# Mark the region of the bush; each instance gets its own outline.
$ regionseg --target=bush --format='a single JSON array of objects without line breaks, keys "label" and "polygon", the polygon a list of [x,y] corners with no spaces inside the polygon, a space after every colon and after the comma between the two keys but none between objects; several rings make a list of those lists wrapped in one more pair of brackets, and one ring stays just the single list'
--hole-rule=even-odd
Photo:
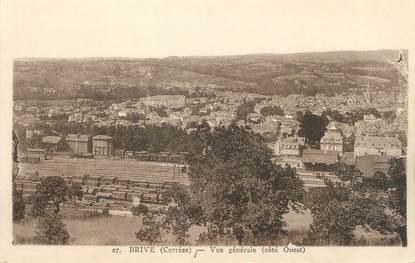
[{"label": "bush", "polygon": [[69,235],[66,229],[66,226],[63,221],[61,216],[58,214],[52,214],[48,213],[39,217],[37,223],[35,231],[35,236],[34,240],[36,244],[53,245],[64,245],[68,243],[69,239]]},{"label": "bush", "polygon": [[31,214],[33,217],[37,217],[45,215],[46,207],[48,203],[46,195],[39,193],[35,193],[31,199],[32,206],[31,209]]},{"label": "bush", "polygon": [[147,206],[143,204],[139,204],[138,206],[133,206],[131,210],[132,214],[138,216],[143,215],[147,215],[147,214],[149,210]]},{"label": "bush", "polygon": [[102,211],[102,215],[105,216],[109,216],[109,209],[108,208],[104,208]]},{"label": "bush", "polygon": [[164,233],[164,232],[168,231],[166,227],[161,221],[157,220],[156,216],[151,213],[147,213],[143,218],[142,220],[143,228],[139,229],[138,232],[135,232],[136,236],[136,238],[142,241],[148,242],[151,245],[161,241]]},{"label": "bush", "polygon": [[20,222],[25,216],[25,204],[23,200],[21,192],[17,192],[14,186],[13,191],[13,221],[16,222]]},{"label": "bush", "polygon": [[32,244],[34,243],[34,239],[31,237],[24,236],[18,235],[16,235],[13,239],[12,244],[15,245],[21,245]]}]

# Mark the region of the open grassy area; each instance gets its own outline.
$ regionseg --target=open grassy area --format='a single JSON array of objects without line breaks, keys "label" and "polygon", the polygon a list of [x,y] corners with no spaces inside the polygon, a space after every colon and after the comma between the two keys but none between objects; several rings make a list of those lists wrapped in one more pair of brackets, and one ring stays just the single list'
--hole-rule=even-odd
[{"label": "open grassy area", "polygon": [[[64,221],[67,227],[67,230],[70,236],[70,245],[143,245],[143,242],[136,238],[135,234],[142,226],[141,221],[142,217],[134,216],[130,217],[124,216],[99,216],[96,214],[83,211],[78,211],[65,209],[63,211]],[[14,236],[33,237],[35,234],[36,220],[32,217],[28,216],[20,222],[13,225],[13,232]],[[199,235],[203,230],[201,227],[193,227],[190,232],[190,242],[196,242]],[[162,244],[174,244],[176,238],[170,233],[165,236]]]},{"label": "open grassy area", "polygon": [[[141,217],[131,216],[133,217],[117,216],[99,216],[93,213],[88,215],[88,213],[74,210],[64,210],[63,213],[70,237],[70,245],[143,245],[145,244],[135,237],[135,232],[142,227],[141,221]],[[312,219],[310,212],[308,210],[301,214],[291,212],[285,216],[287,223],[288,235],[282,236],[278,243],[284,245],[289,243],[300,244],[306,236]],[[359,237],[363,235],[366,241],[361,245],[399,245],[395,235],[389,235],[385,236],[372,232],[367,233],[359,229],[356,234]],[[22,222],[14,224],[13,229],[14,236],[33,237],[36,221],[33,217],[26,217]],[[190,235],[189,242],[194,245],[198,244],[197,240],[200,233],[206,230],[204,227],[196,226],[190,229]],[[167,245],[175,245],[175,237],[170,233],[165,236],[162,244]],[[218,241],[218,245],[237,245],[235,241],[222,239]]]}]

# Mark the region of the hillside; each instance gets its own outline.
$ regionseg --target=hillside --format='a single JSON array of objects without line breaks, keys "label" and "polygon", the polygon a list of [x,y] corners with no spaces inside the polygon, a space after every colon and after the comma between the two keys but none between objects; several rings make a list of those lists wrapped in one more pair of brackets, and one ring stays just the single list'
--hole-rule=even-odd
[{"label": "hillside", "polygon": [[172,87],[185,93],[190,92],[197,87],[207,90],[230,90],[285,95],[291,93],[298,93],[304,87],[311,88],[317,92],[332,94],[346,91],[351,88],[356,88],[368,83],[377,85],[381,88],[389,88],[396,86],[398,76],[388,61],[396,59],[400,52],[396,50],[380,50],[378,51],[345,51],[284,54],[258,54],[231,56],[194,57],[169,57],[161,59],[107,58],[65,59],[17,59],[14,64],[14,84],[15,98],[28,93],[28,88],[32,87],[30,92],[43,93],[46,88],[50,94],[59,92],[61,96],[68,97],[68,91],[80,83],[87,83],[98,84],[104,88],[111,86],[125,86],[137,89],[153,89],[157,87],[157,92],[163,93],[163,89]]}]

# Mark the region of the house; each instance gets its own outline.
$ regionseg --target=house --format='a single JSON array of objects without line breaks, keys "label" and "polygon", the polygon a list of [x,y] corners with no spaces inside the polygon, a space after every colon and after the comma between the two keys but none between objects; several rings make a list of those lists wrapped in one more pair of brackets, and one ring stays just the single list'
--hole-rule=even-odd
[{"label": "house", "polygon": [[331,122],[328,126],[323,137],[321,138],[320,143],[320,149],[322,150],[331,151],[335,151],[339,153],[340,156],[343,152],[343,142],[342,137],[340,133],[337,129],[334,124],[334,122]]},{"label": "house", "polygon": [[56,152],[58,149],[58,145],[61,141],[63,139],[59,136],[44,136],[42,139],[42,144],[44,144],[45,145],[48,152]]},{"label": "house", "polygon": [[73,153],[82,154],[92,153],[91,152],[91,145],[92,147],[91,140],[91,136],[89,135],[72,134],[68,134],[66,138],[66,141]]},{"label": "house", "polygon": [[93,137],[93,154],[96,155],[112,155],[113,151],[112,144],[112,138],[111,136],[103,135],[97,135]]},{"label": "house", "polygon": [[383,173],[381,174],[387,175],[389,167],[390,167],[389,161],[395,157],[388,156],[370,155],[366,155],[364,156],[360,156],[356,157],[356,168],[357,168],[362,172],[364,177],[371,177],[378,173]]},{"label": "house", "polygon": [[82,113],[78,112],[74,113],[73,114],[68,116],[68,122],[82,122],[83,118],[83,117]]},{"label": "house", "polygon": [[169,108],[181,108],[185,106],[186,104],[186,97],[182,95],[158,95],[154,96],[151,96],[140,99],[140,102],[143,102],[146,106],[159,107],[163,106]]},{"label": "house", "polygon": [[20,104],[15,103],[14,106],[14,110],[17,111],[22,111],[23,110],[23,106],[24,105]]},{"label": "house", "polygon": [[367,114],[369,115],[364,115],[363,120],[366,122],[374,122],[377,118],[372,114]]},{"label": "house", "polygon": [[259,113],[255,113],[256,112],[252,113],[249,113],[247,117],[248,120],[254,123],[258,123],[262,121],[262,115]]},{"label": "house", "polygon": [[373,155],[388,156],[394,156],[396,157],[402,155],[402,144],[398,139],[394,137],[376,136],[360,136],[355,138],[354,149],[355,156]]},{"label": "house", "polygon": [[335,169],[335,165],[337,164],[339,156],[339,153],[335,151],[330,151],[311,149],[307,149],[303,151],[302,160],[305,169],[311,171],[332,171]]},{"label": "house", "polygon": [[277,142],[276,153],[277,156],[299,156],[300,154],[300,148],[302,141],[299,137],[286,137],[288,138],[283,138],[278,140]]},{"label": "house", "polygon": [[357,102],[356,98],[352,95],[350,95],[347,100],[347,105],[353,105],[357,103]]},{"label": "house", "polygon": [[30,106],[26,108],[26,112],[30,113],[34,113],[39,112],[39,109],[35,106]]},{"label": "house", "polygon": [[379,118],[369,122],[365,121],[359,121],[355,123],[356,127],[356,133],[357,135],[378,136],[388,136],[393,131],[393,127],[390,125],[384,120]]},{"label": "house", "polygon": [[34,136],[32,135],[42,135],[43,133],[43,131],[42,130],[34,129],[27,129],[26,132],[26,139],[30,139]]},{"label": "house", "polygon": [[26,157],[29,159],[37,159],[41,161],[46,159],[46,153],[45,149],[37,148],[28,148],[26,152]]}]

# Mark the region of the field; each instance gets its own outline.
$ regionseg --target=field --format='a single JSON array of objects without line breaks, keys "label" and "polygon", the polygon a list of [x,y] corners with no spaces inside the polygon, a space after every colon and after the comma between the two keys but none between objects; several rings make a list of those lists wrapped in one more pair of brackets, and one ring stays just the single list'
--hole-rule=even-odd
[{"label": "field", "polygon": [[[136,238],[134,233],[142,226],[141,221],[141,217],[133,216],[129,217],[125,216],[111,216],[83,217],[80,211],[62,209],[70,238],[71,245],[136,245],[143,244],[140,240]],[[297,232],[304,232],[309,222],[311,222],[311,217],[310,213],[300,214],[293,213],[287,214],[287,218],[290,222],[287,228]],[[29,216],[19,223],[15,223],[13,227],[14,236],[21,236],[30,237],[34,236],[34,231],[36,220]],[[189,241],[194,244],[197,243],[198,236],[202,231],[206,231],[204,227],[195,226],[191,228]],[[162,244],[174,244],[175,237],[171,234],[167,234]],[[233,245],[237,244],[232,241],[226,240],[222,240],[222,244]]]},{"label": "field", "polygon": [[[143,245],[143,242],[136,238],[134,233],[141,227],[141,217],[133,216],[129,217],[123,216],[95,216],[89,217],[83,216],[82,212],[74,210],[62,209],[70,238],[70,245]],[[306,211],[302,214],[291,212],[285,216],[287,226],[288,234],[281,237],[278,243],[284,245],[291,243],[298,244],[302,242],[304,237],[306,237],[312,218],[309,211]],[[390,245],[391,241],[394,246],[398,244],[394,235],[383,236],[372,232],[366,233],[359,229],[357,236],[364,236],[368,245]],[[14,237],[18,236],[33,237],[36,220],[31,217],[27,217],[22,222],[13,224],[13,231]],[[190,229],[190,237],[188,241],[194,245],[204,245],[197,242],[198,237],[200,233],[206,230],[204,227],[196,226]],[[174,245],[175,237],[171,234],[167,234],[162,241],[162,245]],[[218,241],[219,245],[236,245],[236,241],[227,239]]]},{"label": "field", "polygon": [[374,84],[381,84],[390,83],[390,80],[388,79],[383,78],[379,77],[362,75],[352,75],[350,79],[355,81],[359,83],[365,84],[369,82],[369,83]]},{"label": "field", "polygon": [[273,79],[276,80],[297,80],[295,79],[306,81],[307,81],[318,78],[317,77],[317,76],[311,73],[297,73],[293,74],[290,74],[279,76]]}]

